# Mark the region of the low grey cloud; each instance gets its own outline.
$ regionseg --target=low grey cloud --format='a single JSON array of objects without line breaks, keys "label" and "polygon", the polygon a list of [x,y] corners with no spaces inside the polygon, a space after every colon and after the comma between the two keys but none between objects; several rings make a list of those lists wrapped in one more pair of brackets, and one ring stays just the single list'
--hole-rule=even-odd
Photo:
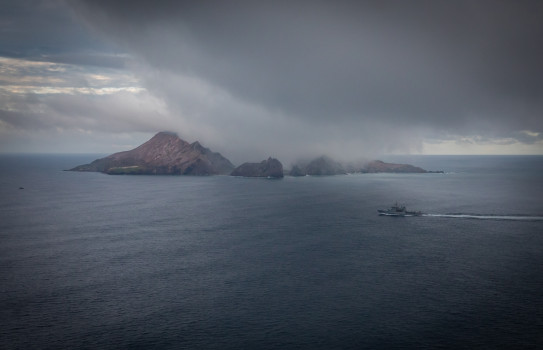
[{"label": "low grey cloud", "polygon": [[10,128],[30,130],[65,129],[70,130],[88,130],[106,132],[123,132],[127,130],[139,132],[152,132],[159,128],[168,127],[170,123],[161,111],[161,103],[145,92],[135,93],[122,91],[112,94],[99,95],[93,94],[40,94],[0,95],[0,104],[10,107],[0,109],[0,121],[4,124],[4,128]]},{"label": "low grey cloud", "polygon": [[[368,122],[386,122],[392,127],[444,130],[452,134],[484,134],[489,137],[505,134],[515,137],[520,130],[543,131],[543,67],[538,63],[543,61],[543,25],[540,21],[543,5],[539,2],[480,1],[432,2],[424,1],[344,2],[277,2],[269,3],[237,1],[195,3],[166,1],[129,3],[122,1],[82,1],[76,11],[104,34],[137,55],[161,73],[196,77],[231,94],[237,100],[260,106],[267,111],[310,123],[357,124],[360,129]],[[168,93],[149,84],[150,90]],[[169,101],[182,98],[174,94]]]},{"label": "low grey cloud", "polygon": [[[39,114],[40,118],[49,118],[50,123],[88,130],[101,130],[100,125],[111,124],[114,132],[151,132],[166,129],[176,131],[190,142],[197,139],[233,158],[254,160],[271,155],[290,160],[303,155],[325,153],[348,158],[383,153],[422,151],[425,144],[454,141],[466,144],[529,144],[543,152],[543,65],[543,3],[536,1],[335,1],[258,2],[252,1],[215,1],[199,2],[177,1],[33,1],[34,8],[25,4],[11,4],[3,17],[14,19],[26,12],[25,20],[16,26],[5,21],[12,37],[4,39],[0,56],[57,64],[67,70],[63,76],[50,71],[43,86],[49,86],[53,78],[64,78],[66,87],[77,86],[72,92],[58,89],[63,84],[56,82],[57,96],[40,95],[42,109],[56,118]],[[23,128],[10,113],[21,113],[32,121],[32,102],[23,102],[17,110],[5,109],[4,122]],[[121,88],[125,90],[101,90],[103,96],[89,98],[99,90],[81,90],[90,83],[91,88]],[[35,37],[31,36],[47,21],[56,22]],[[87,74],[108,77],[101,86]],[[143,105],[133,111],[130,104],[137,101]]]}]

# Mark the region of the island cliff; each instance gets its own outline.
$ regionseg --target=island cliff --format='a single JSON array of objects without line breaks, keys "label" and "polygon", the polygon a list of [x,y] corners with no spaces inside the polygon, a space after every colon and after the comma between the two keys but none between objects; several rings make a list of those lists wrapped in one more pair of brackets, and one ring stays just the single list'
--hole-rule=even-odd
[{"label": "island cliff", "polygon": [[268,159],[263,161],[259,163],[245,163],[236,168],[231,174],[232,176],[255,177],[283,178],[283,166],[277,159],[269,157]]},{"label": "island cliff", "polygon": [[133,150],[116,153],[104,158],[98,159],[89,164],[81,165],[69,170],[74,171],[82,171],[101,172],[109,174],[162,174],[185,175],[206,175],[229,174],[234,168],[233,164],[219,153],[215,153],[204,147],[197,141],[193,143],[189,143],[179,138],[175,133],[167,132],[159,132],[151,139]]}]

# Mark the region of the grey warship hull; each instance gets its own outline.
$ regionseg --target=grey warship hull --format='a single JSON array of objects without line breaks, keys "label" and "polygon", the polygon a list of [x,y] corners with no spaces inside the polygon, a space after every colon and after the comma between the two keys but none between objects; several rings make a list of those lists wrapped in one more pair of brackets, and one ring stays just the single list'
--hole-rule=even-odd
[{"label": "grey warship hull", "polygon": [[382,210],[384,209],[379,209],[378,211],[379,215],[384,216],[395,216],[400,217],[417,216],[421,216],[424,214],[420,211],[407,211],[405,206],[401,206],[397,204],[395,204],[388,209]]}]

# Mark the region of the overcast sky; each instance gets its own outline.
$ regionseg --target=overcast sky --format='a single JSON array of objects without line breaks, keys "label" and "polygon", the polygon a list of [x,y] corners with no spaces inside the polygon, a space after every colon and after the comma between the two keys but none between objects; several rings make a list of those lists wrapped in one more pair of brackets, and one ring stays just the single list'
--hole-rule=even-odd
[{"label": "overcast sky", "polygon": [[76,152],[111,153],[135,147],[159,131],[170,129],[189,142],[198,141],[238,163],[275,156],[287,164],[297,158],[322,154],[350,160],[392,153],[453,154],[543,154],[543,1],[215,1],[14,0],[0,2],[0,152]]}]

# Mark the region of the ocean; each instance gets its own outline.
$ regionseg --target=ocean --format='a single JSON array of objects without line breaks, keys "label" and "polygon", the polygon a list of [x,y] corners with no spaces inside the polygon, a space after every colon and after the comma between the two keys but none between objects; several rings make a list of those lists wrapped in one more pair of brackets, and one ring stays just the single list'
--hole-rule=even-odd
[{"label": "ocean", "polygon": [[[382,159],[413,164],[429,170],[443,170],[445,174],[356,174],[336,176],[287,177],[277,180],[215,176],[119,176],[61,171],[94,160],[98,155],[1,155],[0,166],[0,349],[498,349],[543,347],[543,156],[407,156]],[[406,204],[409,210],[420,210],[426,214],[420,217],[379,217],[376,212],[397,202]]]}]

